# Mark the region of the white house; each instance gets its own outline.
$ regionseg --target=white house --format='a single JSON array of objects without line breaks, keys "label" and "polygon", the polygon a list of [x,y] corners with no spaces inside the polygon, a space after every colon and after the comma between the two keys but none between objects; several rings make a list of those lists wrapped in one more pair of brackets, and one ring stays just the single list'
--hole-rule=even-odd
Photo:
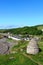
[{"label": "white house", "polygon": [[18,40],[16,41],[20,40],[22,40],[17,38],[10,36],[7,37],[10,38],[14,40]]}]

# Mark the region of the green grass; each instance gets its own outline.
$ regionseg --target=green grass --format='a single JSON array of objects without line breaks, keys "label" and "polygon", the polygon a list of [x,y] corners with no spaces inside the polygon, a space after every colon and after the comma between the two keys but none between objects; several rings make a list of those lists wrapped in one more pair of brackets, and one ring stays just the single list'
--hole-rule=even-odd
[{"label": "green grass", "polygon": [[39,30],[43,29],[43,26],[39,26],[37,27]]},{"label": "green grass", "polygon": [[[31,64],[36,65],[38,65],[32,61],[31,60],[20,53],[18,53],[16,54],[4,55],[0,55],[0,65],[33,65]],[[13,56],[15,58],[12,59],[8,59]]]},{"label": "green grass", "polygon": [[[29,53],[28,55],[25,52],[26,52],[26,48],[28,43],[29,43],[29,41],[18,41],[18,45],[15,46],[12,48],[12,51],[17,51],[17,53],[14,53],[14,54],[9,54],[9,55],[0,55],[0,65],[39,65],[39,64],[43,65],[43,41],[42,40],[38,43],[41,50],[42,51],[35,55],[30,55]],[[34,61],[31,60],[28,56],[30,56]],[[27,57],[22,54],[25,53],[27,55]],[[20,51],[20,49],[23,49],[23,52]],[[9,59],[10,57],[14,57],[12,59]],[[35,60],[37,63],[34,62]],[[10,39],[11,40],[11,39]],[[25,50],[25,51],[24,50]],[[39,63],[39,64],[38,64]]]},{"label": "green grass", "polygon": [[16,50],[17,48],[17,50],[24,49],[25,51],[25,47],[26,49],[28,42],[29,44],[29,41],[25,41],[21,40],[23,41],[18,41],[18,45],[14,46],[12,49],[12,50]]}]

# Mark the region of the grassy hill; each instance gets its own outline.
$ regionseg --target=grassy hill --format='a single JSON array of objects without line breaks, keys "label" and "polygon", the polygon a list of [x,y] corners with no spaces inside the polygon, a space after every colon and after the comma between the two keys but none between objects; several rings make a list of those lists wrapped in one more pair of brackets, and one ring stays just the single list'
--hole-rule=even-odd
[{"label": "grassy hill", "polygon": [[7,33],[5,32],[9,32],[15,34],[24,34],[37,35],[41,35],[42,33],[41,29],[43,29],[43,25],[38,25],[36,26],[30,26],[32,27],[27,26],[19,28],[8,29],[3,31],[3,32]]},{"label": "grassy hill", "polygon": [[36,25],[37,28],[41,30],[42,28],[43,30],[43,25]]}]

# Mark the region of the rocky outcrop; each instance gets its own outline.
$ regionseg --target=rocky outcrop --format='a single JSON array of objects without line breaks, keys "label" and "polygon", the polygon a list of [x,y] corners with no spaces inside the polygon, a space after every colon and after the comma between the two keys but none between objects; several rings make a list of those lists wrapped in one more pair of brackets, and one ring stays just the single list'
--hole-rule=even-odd
[{"label": "rocky outcrop", "polygon": [[5,38],[1,39],[0,40],[0,54],[8,54],[9,52],[9,48],[8,43],[7,43]]},{"label": "rocky outcrop", "polygon": [[27,53],[30,54],[37,54],[39,52],[38,41],[36,38],[32,38],[27,46]]}]

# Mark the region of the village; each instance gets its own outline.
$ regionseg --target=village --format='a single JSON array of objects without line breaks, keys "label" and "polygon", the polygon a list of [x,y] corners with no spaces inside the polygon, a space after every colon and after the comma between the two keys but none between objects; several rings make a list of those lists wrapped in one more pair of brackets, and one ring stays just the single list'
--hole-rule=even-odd
[{"label": "village", "polygon": [[[43,36],[41,36],[39,37],[39,36],[36,36],[36,35],[34,36],[33,35],[26,35],[26,36],[23,36],[23,35],[14,35],[14,34],[11,34],[8,32],[8,33],[0,33],[0,57],[1,57],[0,60],[1,60],[2,56],[5,56],[6,59],[5,60],[7,61],[8,60],[15,64],[15,60],[20,59],[19,61],[20,61],[20,64],[21,64],[21,62],[24,64],[26,63],[24,62],[26,60],[28,59],[28,61],[26,62],[28,65],[30,61],[32,62],[30,64],[33,63],[33,65],[36,64],[36,65],[39,64],[40,65],[41,60],[40,62],[35,61],[37,60],[37,57],[39,57],[39,55],[42,53],[43,54],[43,46],[42,43],[43,43],[43,38],[42,38]],[[36,60],[34,60],[34,57],[36,58]],[[12,62],[13,59],[14,61]],[[24,59],[24,61],[22,59]],[[4,60],[2,60],[4,62]],[[20,61],[21,59],[22,61]],[[7,59],[8,56],[8,59]],[[18,61],[16,63],[18,62],[19,63]],[[6,56],[6,55],[8,55]],[[19,57],[17,58],[17,57]],[[22,59],[21,58],[22,57]],[[27,58],[25,59],[25,58]],[[35,57],[36,56],[36,57]],[[33,58],[32,58],[33,57]],[[39,59],[39,58],[38,58]],[[23,62],[22,61],[23,61]],[[28,63],[27,63],[28,62]]]},{"label": "village", "polygon": [[[29,43],[28,45],[27,43],[27,48],[26,52],[29,54],[37,54],[39,51],[38,43],[39,39],[38,37],[29,36],[27,37],[28,36],[24,37],[20,37],[23,35],[14,35],[7,33],[8,34],[4,33],[0,33],[0,35],[2,35],[0,38],[0,54],[9,54],[11,50],[10,48],[11,48],[19,44],[18,41],[28,41]],[[12,41],[12,42],[9,40],[10,41],[6,41],[9,39],[13,40]],[[16,53],[14,51],[11,53]],[[17,41],[15,42],[13,42],[13,41]],[[1,37],[2,37],[2,38],[1,39]],[[23,43],[22,42],[22,44],[23,44]]]}]

